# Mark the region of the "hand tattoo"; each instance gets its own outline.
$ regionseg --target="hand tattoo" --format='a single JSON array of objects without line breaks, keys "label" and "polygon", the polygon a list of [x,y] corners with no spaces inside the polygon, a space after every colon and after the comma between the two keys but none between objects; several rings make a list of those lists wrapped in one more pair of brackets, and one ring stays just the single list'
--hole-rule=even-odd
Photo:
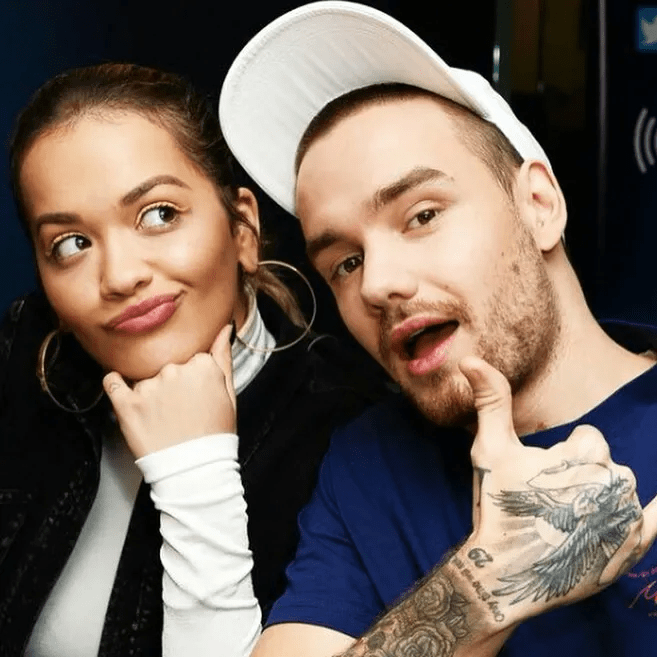
[{"label": "hand tattoo", "polygon": [[[564,463],[560,466],[542,471],[538,477],[544,485],[539,487],[528,481],[533,490],[517,491],[504,491],[491,497],[510,516],[540,518],[565,535],[563,541],[544,557],[518,572],[499,578],[506,586],[492,592],[497,596],[515,595],[512,605],[530,597],[535,601],[565,596],[593,569],[602,570],[626,539],[630,530],[630,524],[640,517],[641,512],[631,498],[632,488],[627,479],[612,476],[608,469],[598,464]],[[551,478],[571,468],[593,466],[607,470],[609,483],[600,483],[595,481],[567,486],[549,486]]]}]

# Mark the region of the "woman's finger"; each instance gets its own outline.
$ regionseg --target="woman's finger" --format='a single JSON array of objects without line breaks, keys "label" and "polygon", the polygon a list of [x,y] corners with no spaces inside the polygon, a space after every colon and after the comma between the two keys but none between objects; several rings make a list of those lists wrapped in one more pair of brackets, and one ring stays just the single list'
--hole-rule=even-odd
[{"label": "woman's finger", "polygon": [[120,407],[123,400],[125,400],[132,391],[118,372],[113,371],[107,374],[103,379],[103,387],[111,402],[114,408]]}]

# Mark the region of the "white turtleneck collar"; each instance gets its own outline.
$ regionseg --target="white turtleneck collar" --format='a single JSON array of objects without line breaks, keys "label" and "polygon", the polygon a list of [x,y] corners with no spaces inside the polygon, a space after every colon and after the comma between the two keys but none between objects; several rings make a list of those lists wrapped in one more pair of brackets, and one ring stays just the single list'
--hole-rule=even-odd
[{"label": "white turtleneck collar", "polygon": [[258,309],[254,292],[249,287],[247,290],[249,307],[246,320],[237,333],[237,338],[232,346],[233,380],[235,392],[239,395],[255,377],[265,364],[271,355],[271,351],[255,351],[242,344],[246,343],[260,350],[270,350],[276,346],[276,340],[267,329]]}]

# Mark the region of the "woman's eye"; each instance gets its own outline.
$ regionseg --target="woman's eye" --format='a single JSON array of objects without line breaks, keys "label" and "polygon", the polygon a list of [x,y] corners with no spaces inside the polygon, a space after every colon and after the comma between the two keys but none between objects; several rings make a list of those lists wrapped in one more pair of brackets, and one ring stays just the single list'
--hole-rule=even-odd
[{"label": "woman's eye", "polygon": [[412,227],[423,226],[427,224],[437,217],[438,213],[437,209],[428,209],[414,215],[414,216],[409,223],[409,227],[414,228]]},{"label": "woman's eye", "polygon": [[343,277],[347,276],[357,269],[360,265],[362,261],[362,256],[350,256],[341,262],[336,269],[334,276],[337,277]]},{"label": "woman's eye", "polygon": [[179,215],[177,210],[173,207],[169,205],[159,205],[147,209],[141,216],[139,220],[139,228],[156,228],[168,225],[176,221]]},{"label": "woman's eye", "polygon": [[89,239],[81,235],[69,235],[58,239],[53,244],[49,254],[59,261],[64,260],[78,253],[90,245]]}]

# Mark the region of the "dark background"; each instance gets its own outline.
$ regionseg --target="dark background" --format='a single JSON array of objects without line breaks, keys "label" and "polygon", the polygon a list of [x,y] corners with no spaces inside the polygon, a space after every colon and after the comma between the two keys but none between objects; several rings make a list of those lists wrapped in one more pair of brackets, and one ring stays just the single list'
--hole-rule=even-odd
[{"label": "dark background", "polygon": [[[639,52],[636,45],[637,9],[653,5],[622,0],[478,0],[468,2],[368,1],[401,20],[437,50],[452,65],[475,69],[494,82],[544,145],[568,200],[570,217],[566,235],[568,248],[589,300],[596,314],[657,323],[657,290],[653,283],[657,260],[653,252],[657,236],[657,165],[640,172],[634,155],[633,136],[638,115],[644,107],[650,117],[657,115],[657,52]],[[0,9],[1,112],[0,129],[6,145],[15,115],[34,90],[48,78],[66,68],[113,60],[130,61],[184,73],[205,92],[216,96],[225,72],[236,53],[255,32],[280,14],[302,3],[284,1],[212,3],[195,0],[156,2],[147,0],[105,2],[69,0],[5,0]],[[4,310],[12,298],[36,286],[30,251],[17,221],[9,188],[6,147],[0,164],[0,310]],[[302,240],[294,220],[260,194],[265,231],[276,234],[273,255],[302,263]],[[319,327],[340,332],[329,297],[314,277],[320,293]]]}]

